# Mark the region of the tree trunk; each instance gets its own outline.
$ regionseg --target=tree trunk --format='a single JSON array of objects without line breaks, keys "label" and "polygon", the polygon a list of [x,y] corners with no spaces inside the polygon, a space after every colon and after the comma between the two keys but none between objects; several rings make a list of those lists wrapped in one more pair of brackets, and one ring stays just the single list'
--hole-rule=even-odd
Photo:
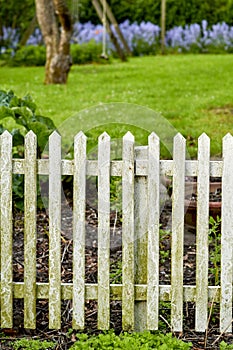
[{"label": "tree trunk", "polygon": [[[46,55],[45,78],[45,84],[65,84],[67,81],[69,71],[72,63],[70,53],[70,40],[72,33],[72,21],[65,0],[36,0],[36,9],[38,22],[40,26],[46,47]],[[57,16],[61,25],[61,31],[59,31]]]},{"label": "tree trunk", "polygon": [[37,18],[35,14],[34,16],[30,23],[29,24],[28,28],[27,28],[23,34],[23,35],[19,43],[20,46],[25,46],[29,38],[33,33],[33,32],[35,29],[37,25]]}]

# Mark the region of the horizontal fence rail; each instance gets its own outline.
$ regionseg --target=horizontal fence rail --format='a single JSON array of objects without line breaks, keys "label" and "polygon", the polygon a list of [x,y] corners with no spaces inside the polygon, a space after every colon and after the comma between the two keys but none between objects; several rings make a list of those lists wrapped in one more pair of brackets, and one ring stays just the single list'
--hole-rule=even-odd
[{"label": "horizontal fence rail", "polygon": [[[220,332],[232,332],[232,294],[233,258],[232,254],[233,238],[233,175],[233,137],[228,133],[223,140],[223,154],[221,160],[210,160],[210,139],[204,134],[200,136],[198,142],[198,160],[190,160],[185,158],[186,150],[185,140],[179,133],[174,137],[173,160],[160,160],[160,140],[154,132],[148,137],[148,146],[135,147],[133,135],[129,132],[122,138],[122,158],[118,160],[111,160],[111,140],[107,132],[99,136],[96,160],[88,159],[87,138],[81,131],[74,139],[73,159],[67,160],[61,158],[62,142],[60,135],[55,131],[49,138],[49,152],[45,159],[37,159],[36,135],[31,131],[25,137],[24,159],[12,159],[12,135],[6,131],[0,136],[0,168],[1,286],[0,302],[1,306],[1,328],[12,328],[14,324],[13,299],[24,299],[24,328],[36,329],[36,303],[38,299],[47,299],[49,306],[49,329],[61,329],[61,300],[72,300],[72,328],[77,329],[85,329],[85,300],[98,300],[98,330],[110,329],[110,301],[119,299],[122,303],[122,330],[157,330],[159,326],[160,302],[169,302],[171,309],[171,329],[175,332],[183,331],[184,302],[195,302],[195,331],[205,332],[208,326],[208,313],[209,303],[219,303],[220,311]],[[97,176],[98,193],[98,283],[85,283],[85,246],[86,228],[85,224],[86,196],[86,180],[88,176]],[[221,265],[220,284],[216,286],[208,284],[209,244],[209,176],[221,178],[222,187],[221,210]],[[112,176],[122,177],[122,282],[118,284],[110,284],[110,185]],[[197,211],[195,244],[196,248],[196,285],[184,285],[184,229],[186,177],[197,177]],[[36,212],[38,175],[46,175],[49,179],[48,207],[49,215],[49,263],[48,269],[49,279],[45,282],[37,282],[37,239]],[[171,280],[170,285],[159,284],[160,257],[160,189],[161,177],[168,177],[172,187],[171,262]],[[73,251],[72,268],[73,278],[71,283],[61,283],[61,224],[62,218],[61,201],[62,175],[71,175],[73,182],[72,233]],[[13,222],[12,183],[14,174],[24,174],[24,282],[15,282],[13,276]]]}]

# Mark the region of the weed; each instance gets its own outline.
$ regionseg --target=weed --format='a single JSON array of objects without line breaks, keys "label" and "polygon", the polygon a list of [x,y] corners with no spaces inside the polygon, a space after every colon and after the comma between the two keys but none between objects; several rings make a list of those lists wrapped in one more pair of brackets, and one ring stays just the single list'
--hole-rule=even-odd
[{"label": "weed", "polygon": [[12,342],[12,348],[15,350],[23,349],[28,350],[50,350],[55,349],[56,344],[52,342],[35,340],[23,339],[21,339],[14,342]]},{"label": "weed", "polygon": [[214,217],[210,217],[209,224],[210,222],[209,237],[209,242],[211,247],[209,255],[211,266],[209,269],[210,273],[214,276],[214,282],[216,286],[219,285],[220,281],[220,272],[221,252],[221,235],[220,231],[221,219],[218,215],[215,221]]},{"label": "weed", "polygon": [[142,350],[156,349],[161,350],[167,350],[178,349],[187,350],[191,348],[192,344],[190,343],[185,343],[177,338],[173,337],[171,333],[165,335],[161,333],[157,332],[148,332],[148,331],[141,333],[123,333],[118,336],[112,331],[101,334],[97,336],[93,336],[89,337],[85,334],[77,334],[78,341],[71,347],[72,350],[99,349],[109,349]]}]

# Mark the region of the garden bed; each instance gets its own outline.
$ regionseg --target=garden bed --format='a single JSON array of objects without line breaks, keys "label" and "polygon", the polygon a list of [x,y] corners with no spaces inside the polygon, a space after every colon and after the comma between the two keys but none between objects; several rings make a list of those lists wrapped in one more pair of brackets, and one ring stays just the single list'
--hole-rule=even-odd
[{"label": "garden bed", "polygon": [[[55,341],[57,345],[56,349],[68,349],[76,339],[75,334],[69,331],[72,327],[72,301],[62,301],[62,328],[58,331],[48,329],[48,300],[37,300],[37,330],[25,330],[23,324],[23,299],[14,300],[14,328],[2,330],[1,343],[1,349],[12,349],[10,342],[23,337]],[[219,310],[218,305],[214,305],[209,323],[208,334],[199,334],[194,331],[195,313],[195,304],[190,302],[184,304],[184,332],[178,336],[184,340],[193,342],[193,349],[219,349],[219,341],[214,343],[219,335],[218,322],[218,316]],[[98,257],[97,219],[98,214],[96,209],[87,204],[86,216],[87,226],[87,233],[85,254],[86,258],[86,283],[97,283]],[[40,211],[37,215],[37,282],[48,282],[48,217],[45,211]],[[66,214],[67,206],[63,207],[63,213],[61,247],[62,283],[72,283],[72,256],[73,246],[71,238],[72,220],[69,209]],[[169,232],[162,229],[167,228],[171,213],[171,202],[169,199],[165,204],[161,217],[161,223],[162,227],[160,245],[160,284],[170,284],[170,258],[171,236]],[[121,245],[121,222],[120,217],[116,216],[116,212],[112,211],[111,216],[111,268],[110,275],[111,283],[121,283],[121,260],[122,256]],[[14,281],[23,282],[23,218],[22,212],[16,212],[14,216],[14,272]],[[185,227],[184,264],[184,284],[195,285],[195,264],[196,260],[195,243],[186,238],[188,234],[195,235]],[[97,328],[97,301],[86,301],[85,310],[86,319],[84,332],[91,334],[96,334],[100,333]],[[121,301],[112,301],[110,325],[118,335],[121,331]],[[160,327],[162,331],[170,332],[169,319],[170,310],[169,303],[160,302]],[[226,342],[233,343],[232,334],[224,337]],[[215,277],[210,274],[211,284]],[[94,198],[90,198],[89,203],[94,202]]]}]

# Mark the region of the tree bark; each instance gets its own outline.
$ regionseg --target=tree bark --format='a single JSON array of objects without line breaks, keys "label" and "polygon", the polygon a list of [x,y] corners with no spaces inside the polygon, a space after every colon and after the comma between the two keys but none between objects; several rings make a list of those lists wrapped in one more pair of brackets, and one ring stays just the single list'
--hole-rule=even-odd
[{"label": "tree bark", "polygon": [[[72,62],[70,54],[70,40],[72,33],[72,20],[65,0],[36,0],[36,9],[38,22],[41,29],[46,47],[46,55],[45,78],[45,84],[66,84]],[[61,25],[61,30],[59,32],[58,19]]]}]

